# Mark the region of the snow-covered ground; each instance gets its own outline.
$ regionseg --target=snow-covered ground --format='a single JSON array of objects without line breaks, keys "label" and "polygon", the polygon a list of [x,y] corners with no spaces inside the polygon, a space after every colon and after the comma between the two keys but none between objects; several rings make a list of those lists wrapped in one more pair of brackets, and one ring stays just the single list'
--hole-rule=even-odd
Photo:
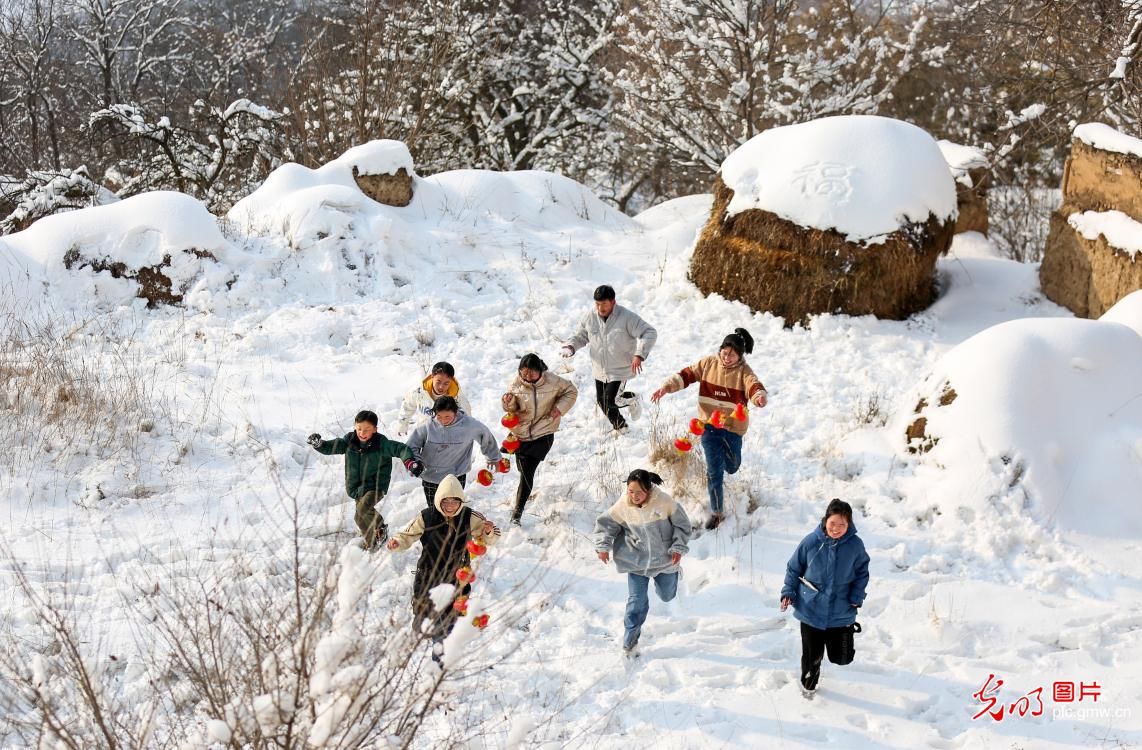
[{"label": "snow-covered ground", "polygon": [[[391,424],[403,394],[438,359],[452,362],[477,416],[501,436],[499,398],[523,354],[534,350],[581,391],[537,477],[538,494],[523,519],[481,563],[477,593],[491,618],[454,700],[463,710],[431,715],[422,747],[480,726],[479,747],[1069,748],[1142,745],[1142,572],[1142,535],[1104,522],[1142,499],[1142,417],[1127,404],[1106,467],[1116,482],[1099,498],[1070,497],[1077,510],[1102,519],[1076,531],[1032,493],[1055,487],[981,437],[973,450],[908,454],[903,433],[927,376],[966,371],[945,353],[991,326],[1027,317],[1043,328],[1077,322],[1039,293],[1036,267],[998,259],[985,237],[962,234],[938,268],[943,295],[931,309],[900,322],[824,315],[797,329],[724,298],[703,298],[686,279],[692,242],[710,207],[708,195],[678,199],[632,219],[610,210],[573,182],[545,173],[498,174],[464,171],[418,179],[413,204],[400,210],[370,203],[328,172],[303,179],[305,199],[284,183],[234,209],[221,239],[213,220],[178,201],[96,208],[41,221],[25,233],[0,240],[0,272],[25,316],[50,315],[74,324],[69,340],[110,363],[107,375],[142,372],[156,417],[140,421],[126,408],[117,435],[21,432],[1,477],[2,542],[36,587],[59,592],[118,659],[122,695],[144,694],[148,642],[124,626],[124,593],[145,580],[159,585],[190,570],[206,578],[239,552],[268,561],[250,576],[275,576],[274,558],[288,554],[294,498],[307,544],[352,544],[353,510],[342,490],[342,464],[305,446],[307,433],[345,434],[357,410],[370,407]],[[596,558],[590,536],[594,518],[622,491],[625,474],[648,464],[653,445],[682,434],[695,409],[692,389],[665,399],[617,440],[595,407],[587,355],[563,362],[557,352],[602,282],[659,331],[658,343],[634,389],[647,394],[673,372],[711,352],[734,327],[748,327],[758,344],[749,360],[771,394],[744,441],[744,468],[727,483],[728,522],[691,543],[678,599],[667,606],[653,598],[638,660],[619,654],[626,580]],[[795,680],[800,648],[797,622],[777,609],[785,561],[834,496],[850,501],[873,563],[854,664],[824,667],[817,696],[807,701]],[[193,243],[196,232],[219,259],[184,269],[189,285],[184,306],[146,310],[126,282],[57,266],[73,243],[117,253],[116,242]],[[416,551],[368,557],[378,576],[366,589],[371,609],[406,613]],[[1079,448],[1098,431],[1070,436],[1069,410],[1010,429],[1026,459]],[[984,342],[972,350],[978,383],[1001,377],[1006,394],[1040,383],[1033,357],[1020,372]],[[424,506],[419,484],[399,468],[381,509],[391,524],[402,525]],[[704,476],[694,466],[658,469],[696,520],[704,519]],[[990,703],[976,696],[992,676],[1003,681],[993,711],[1041,688],[1042,715],[975,716]],[[515,474],[470,491],[470,504],[506,526]],[[21,604],[3,609],[2,631],[17,637],[36,631],[32,611]],[[1061,403],[1033,394],[1018,406],[1053,413]],[[1089,489],[1102,466],[1093,451],[1080,462]],[[1061,402],[1105,406],[1095,395],[1066,391]],[[1056,683],[1074,685],[1076,701],[1057,700]],[[0,597],[18,602],[8,567]],[[946,429],[972,427],[971,414],[944,421]],[[961,392],[962,404],[1004,405]],[[1114,372],[1113,355],[1087,365]]]}]

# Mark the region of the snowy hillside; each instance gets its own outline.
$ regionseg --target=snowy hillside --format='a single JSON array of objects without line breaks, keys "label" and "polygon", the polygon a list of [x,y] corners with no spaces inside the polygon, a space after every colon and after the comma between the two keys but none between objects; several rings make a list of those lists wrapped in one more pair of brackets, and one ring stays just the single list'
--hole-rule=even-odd
[{"label": "snowy hillside", "polygon": [[[337,554],[354,543],[353,505],[343,493],[342,462],[309,450],[306,434],[343,435],[363,407],[379,412],[386,435],[402,397],[436,360],[450,360],[477,416],[501,436],[499,399],[523,354],[534,351],[580,388],[523,519],[481,563],[474,599],[492,618],[486,631],[459,628],[446,658],[456,675],[442,684],[453,710],[432,712],[415,746],[516,747],[1032,748],[1127,747],[1142,745],[1142,582],[1137,504],[1142,457],[1142,420],[1137,399],[1106,430],[1089,426],[1138,383],[1138,304],[1123,305],[1113,322],[1081,323],[1040,296],[1036,268],[999,259],[981,235],[960,235],[939,268],[943,296],[930,310],[901,322],[824,315],[804,329],[717,297],[702,298],[686,278],[690,248],[711,204],[707,195],[678,199],[630,220],[565,178],[545,173],[450,172],[416,180],[413,204],[398,210],[370,202],[336,177],[315,171],[302,179],[269,181],[220,224],[178,195],[154,195],[47,219],[0,242],[0,281],[9,289],[6,318],[53,332],[72,367],[102,383],[103,408],[60,423],[22,420],[5,427],[1,592],[3,633],[25,643],[42,644],[42,622],[19,594],[19,578],[77,619],[121,701],[141,716],[162,665],[151,632],[130,617],[131,604],[183,581],[274,587],[291,566],[294,512],[306,555]],[[634,388],[645,395],[744,325],[758,342],[749,360],[771,395],[745,439],[743,469],[727,483],[728,522],[690,543],[678,600],[666,606],[653,597],[639,660],[619,654],[626,580],[596,558],[590,536],[594,518],[621,493],[625,476],[683,430],[694,413],[694,389],[666,398],[617,440],[595,407],[588,357],[562,361],[557,353],[602,282],[659,331],[658,344]],[[834,496],[850,501],[873,563],[854,664],[824,667],[817,696],[806,701],[797,685],[798,625],[777,608],[785,561]],[[124,248],[124,237],[169,237],[179,231],[214,254],[187,271],[185,305],[147,310],[126,282],[59,266],[71,246]],[[340,557],[373,615],[406,623],[416,550]],[[978,426],[979,444],[911,455],[903,434],[928,377],[952,380],[962,393],[943,435]],[[175,746],[219,747],[241,715],[199,706]],[[693,519],[704,520],[704,478],[696,464],[658,467]],[[424,507],[419,483],[398,467],[381,511],[396,527]],[[515,473],[469,491],[470,504],[506,527]],[[1041,687],[1042,715],[984,715],[994,676],[1004,683],[993,696],[1005,707]],[[1018,347],[1022,330],[1055,344],[1048,355]],[[0,747],[22,746],[11,725],[0,719]],[[1024,461],[1005,461],[996,434],[1009,438]],[[1076,701],[1055,699],[1054,683],[1074,683]],[[42,406],[66,415],[76,399]]]}]

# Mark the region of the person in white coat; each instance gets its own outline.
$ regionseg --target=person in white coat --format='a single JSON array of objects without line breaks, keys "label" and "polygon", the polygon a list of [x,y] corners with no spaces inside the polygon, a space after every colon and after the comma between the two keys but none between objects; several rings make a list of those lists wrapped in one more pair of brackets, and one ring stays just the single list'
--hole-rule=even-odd
[{"label": "person in white coat", "polygon": [[616,304],[615,290],[610,285],[601,285],[594,292],[594,310],[584,316],[577,331],[563,347],[562,356],[566,358],[573,356],[577,350],[588,344],[596,388],[596,398],[598,406],[616,431],[623,432],[627,430],[627,421],[619,409],[626,408],[631,419],[637,419],[642,410],[638,395],[625,389],[627,381],[640,374],[658,336],[656,330],[632,311]]},{"label": "person in white coat", "polygon": [[418,386],[408,391],[403,400],[393,432],[399,436],[405,436],[415,428],[428,424],[434,417],[434,404],[440,396],[450,396],[456,399],[460,412],[471,415],[471,406],[455,377],[454,367],[448,362],[442,361],[433,365],[430,372]]}]

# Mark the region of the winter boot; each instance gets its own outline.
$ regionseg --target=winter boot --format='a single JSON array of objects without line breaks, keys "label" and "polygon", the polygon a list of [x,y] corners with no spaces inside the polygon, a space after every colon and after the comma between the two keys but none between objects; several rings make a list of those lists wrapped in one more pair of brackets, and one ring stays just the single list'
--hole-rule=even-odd
[{"label": "winter boot", "polygon": [[631,421],[636,421],[641,417],[642,411],[641,399],[637,393],[625,391],[614,400],[617,407],[627,409]]}]

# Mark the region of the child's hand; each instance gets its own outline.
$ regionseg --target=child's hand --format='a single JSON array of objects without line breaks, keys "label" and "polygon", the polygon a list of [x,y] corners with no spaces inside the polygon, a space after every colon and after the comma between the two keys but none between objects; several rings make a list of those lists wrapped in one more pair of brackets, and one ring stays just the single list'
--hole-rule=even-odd
[{"label": "child's hand", "polygon": [[665,388],[660,388],[653,392],[650,398],[651,402],[658,402],[666,393]]},{"label": "child's hand", "polygon": [[792,600],[788,597],[782,597],[781,602],[780,611],[785,612],[792,602]]},{"label": "child's hand", "polygon": [[501,402],[504,409],[510,411],[513,400],[513,394],[509,393],[505,393],[501,398]]},{"label": "child's hand", "polygon": [[399,546],[398,540],[394,539],[390,539],[386,544],[386,548],[389,550],[394,551],[398,550]]},{"label": "child's hand", "polygon": [[605,564],[609,562],[609,553],[606,551],[600,551],[597,553],[600,560]]},{"label": "child's hand", "polygon": [[671,552],[671,564],[675,565],[679,564],[680,560],[681,560],[682,554],[678,552]]},{"label": "child's hand", "polygon": [[492,535],[495,531],[495,525],[489,520],[485,520],[483,526],[483,535],[486,536]]}]

